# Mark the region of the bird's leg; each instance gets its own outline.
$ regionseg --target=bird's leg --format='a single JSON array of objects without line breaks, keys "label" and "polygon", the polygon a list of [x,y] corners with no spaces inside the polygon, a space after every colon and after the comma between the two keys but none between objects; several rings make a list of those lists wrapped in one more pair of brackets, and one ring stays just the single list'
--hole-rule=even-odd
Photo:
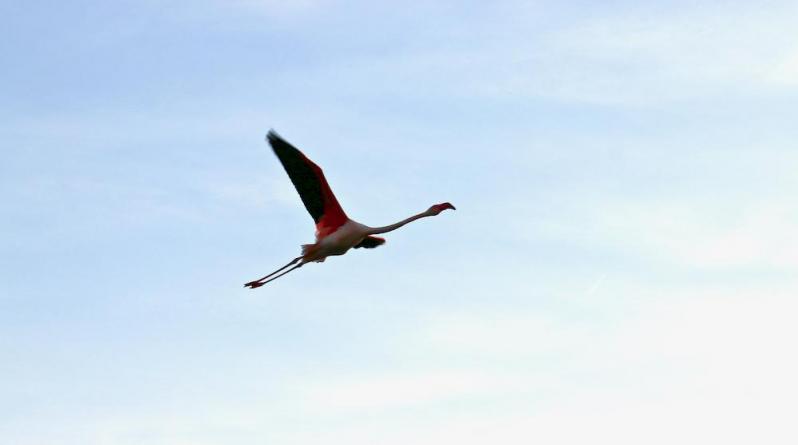
[{"label": "bird's leg", "polygon": [[294,264],[302,258],[302,256],[299,256],[280,268],[269,274],[259,279],[246,283],[244,287],[249,287],[254,288],[259,286],[258,283],[276,274],[286,268]]},{"label": "bird's leg", "polygon": [[306,263],[302,262],[291,268],[265,281],[260,281],[246,284],[252,289],[259,287],[276,279],[292,271],[301,267]]}]

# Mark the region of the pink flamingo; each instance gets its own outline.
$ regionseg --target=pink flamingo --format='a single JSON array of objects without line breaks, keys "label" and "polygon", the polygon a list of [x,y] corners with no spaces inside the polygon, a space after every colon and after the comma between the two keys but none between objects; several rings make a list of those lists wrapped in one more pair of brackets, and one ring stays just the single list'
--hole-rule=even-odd
[{"label": "pink flamingo", "polygon": [[390,232],[418,219],[437,215],[446,209],[456,209],[453,205],[447,202],[433,205],[425,211],[393,224],[382,227],[369,227],[348,218],[338,202],[325,178],[322,170],[299,150],[286,141],[271,129],[267,136],[267,140],[288,174],[308,211],[316,224],[316,243],[302,245],[302,254],[275,271],[259,279],[246,283],[244,287],[257,288],[311,262],[322,262],[329,256],[343,255],[351,248],[374,248],[385,243],[385,239],[374,235]]}]

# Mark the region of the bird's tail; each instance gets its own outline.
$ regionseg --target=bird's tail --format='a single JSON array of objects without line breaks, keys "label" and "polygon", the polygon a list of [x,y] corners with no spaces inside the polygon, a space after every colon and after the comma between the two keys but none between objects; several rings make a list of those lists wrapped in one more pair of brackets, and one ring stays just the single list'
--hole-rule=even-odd
[{"label": "bird's tail", "polygon": [[319,255],[319,250],[320,246],[317,242],[316,244],[305,244],[301,246],[302,256],[304,262],[323,262],[326,256],[322,255]]}]

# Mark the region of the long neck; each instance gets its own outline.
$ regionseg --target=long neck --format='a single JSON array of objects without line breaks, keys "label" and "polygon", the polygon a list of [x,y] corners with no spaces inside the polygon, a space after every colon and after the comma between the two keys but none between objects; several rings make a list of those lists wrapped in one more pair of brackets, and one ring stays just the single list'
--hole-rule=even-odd
[{"label": "long neck", "polygon": [[369,229],[369,234],[377,234],[389,232],[397,229],[411,222],[424,217],[433,216],[427,211],[417,214],[406,219],[390,225],[382,227],[377,227]]}]

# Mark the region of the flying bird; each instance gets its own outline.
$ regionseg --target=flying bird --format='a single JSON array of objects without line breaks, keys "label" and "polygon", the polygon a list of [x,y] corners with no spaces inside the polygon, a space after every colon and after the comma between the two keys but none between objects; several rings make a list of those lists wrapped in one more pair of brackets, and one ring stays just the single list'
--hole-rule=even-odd
[{"label": "flying bird", "polygon": [[316,224],[315,243],[302,245],[301,254],[279,269],[259,279],[246,283],[244,287],[257,288],[311,262],[322,262],[329,256],[344,255],[350,248],[375,248],[385,243],[385,239],[374,235],[390,232],[418,219],[437,215],[447,209],[456,209],[453,205],[447,202],[433,205],[425,211],[393,224],[381,227],[370,227],[350,219],[346,214],[337,200],[324,176],[322,169],[308,158],[303,153],[270,129],[266,138],[294,185],[305,207]]}]

